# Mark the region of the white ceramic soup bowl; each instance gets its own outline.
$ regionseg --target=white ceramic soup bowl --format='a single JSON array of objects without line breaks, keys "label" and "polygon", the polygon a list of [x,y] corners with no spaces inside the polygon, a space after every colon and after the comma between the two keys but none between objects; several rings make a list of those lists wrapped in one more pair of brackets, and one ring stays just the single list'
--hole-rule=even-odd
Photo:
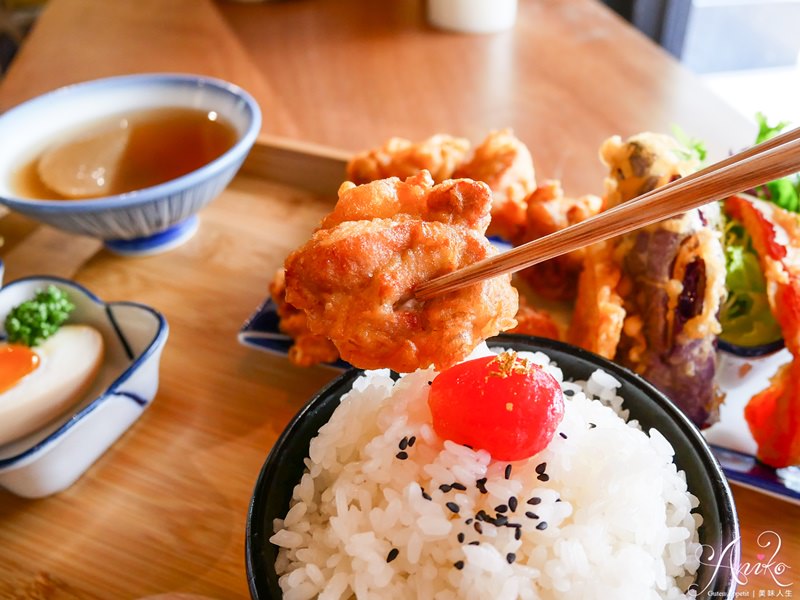
[{"label": "white ceramic soup bowl", "polygon": [[104,340],[105,352],[102,365],[89,390],[75,405],[34,432],[0,446],[0,486],[17,495],[31,498],[42,497],[64,490],[72,484],[138,419],[154,398],[158,387],[160,357],[168,336],[168,326],[164,317],[152,308],[132,302],[117,302],[105,303],[77,283],[55,277],[37,276],[17,280],[0,289],[0,325],[4,322],[8,311],[52,284],[64,291],[76,307],[67,323],[91,325],[100,332]]},{"label": "white ceramic soup bowl", "polygon": [[[198,227],[197,212],[221,193],[239,169],[260,131],[261,115],[258,105],[248,93],[231,83],[202,76],[182,74],[142,74],[101,79],[60,88],[19,105],[0,116],[0,203],[32,218],[69,232],[99,238],[114,252],[125,255],[150,254],[172,248],[191,237]],[[13,188],[16,173],[53,143],[57,143],[105,118],[158,108],[192,108],[215,113],[234,127],[238,141],[222,155],[192,172],[161,184],[122,194],[84,200],[25,199]]]}]

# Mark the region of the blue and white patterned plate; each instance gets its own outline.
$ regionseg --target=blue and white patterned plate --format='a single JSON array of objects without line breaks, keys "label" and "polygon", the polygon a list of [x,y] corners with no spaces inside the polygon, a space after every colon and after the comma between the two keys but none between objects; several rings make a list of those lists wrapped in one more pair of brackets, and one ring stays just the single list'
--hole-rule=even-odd
[{"label": "blue and white patterned plate", "polygon": [[[732,482],[800,505],[800,466],[775,470],[760,463],[754,458],[755,444],[743,417],[744,406],[752,395],[765,387],[769,378],[779,365],[791,359],[787,351],[783,350],[769,356],[753,359],[737,357],[724,352],[720,352],[720,386],[727,396],[722,408],[720,422],[704,432],[728,479]],[[285,357],[291,344],[291,339],[279,330],[279,320],[274,302],[268,298],[256,310],[243,325],[238,334],[238,341],[244,345]],[[350,367],[345,361],[340,360],[324,366],[341,371]]]},{"label": "blue and white patterned plate", "polygon": [[792,357],[788,350],[782,349],[774,353],[759,357],[742,357],[726,352],[719,352],[718,381],[720,389],[725,395],[725,402],[721,405],[719,422],[703,431],[729,479],[735,483],[800,504],[800,466],[776,470],[757,462],[755,458],[756,445],[744,418],[744,409],[750,399],[768,385],[769,380],[780,366],[791,361]]},{"label": "blue and white patterned plate", "polygon": [[[104,339],[104,359],[91,387],[76,405],[34,432],[0,446],[0,486],[22,497],[39,498],[64,490],[77,480],[142,414],[152,402],[158,389],[160,357],[168,337],[169,327],[163,315],[152,308],[138,303],[121,301],[106,303],[78,283],[53,276],[31,276],[10,282],[0,290],[0,324],[11,308],[32,297],[37,291],[53,285],[65,291],[76,306],[69,322],[90,325],[99,331]],[[5,339],[5,330],[0,326],[0,338]]]},{"label": "blue and white patterned plate", "polygon": [[[239,331],[238,340],[241,344],[280,356],[286,356],[292,344],[291,338],[279,330],[279,317],[277,313],[277,307],[269,296],[247,320]],[[333,363],[326,363],[322,365],[338,371],[343,371],[351,367],[348,363],[340,359]]]}]

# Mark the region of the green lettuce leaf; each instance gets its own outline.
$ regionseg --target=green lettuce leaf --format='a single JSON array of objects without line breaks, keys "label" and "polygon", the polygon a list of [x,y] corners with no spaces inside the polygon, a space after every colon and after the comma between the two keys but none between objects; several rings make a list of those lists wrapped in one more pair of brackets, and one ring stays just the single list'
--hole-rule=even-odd
[{"label": "green lettuce leaf", "polygon": [[683,153],[685,159],[690,160],[696,160],[701,167],[707,158],[707,149],[704,141],[691,137],[678,125],[672,125],[672,132],[673,136],[679,143],[684,148]]},{"label": "green lettuce leaf", "polygon": [[728,296],[721,309],[720,320],[722,327],[721,339],[729,343],[741,346],[757,346],[773,342],[782,337],[781,330],[771,311],[766,292],[766,283],[750,238],[741,224],[729,218],[726,224],[724,240],[726,260],[726,284]]},{"label": "green lettuce leaf", "polygon": [[[724,245],[726,260],[726,284],[728,295],[720,311],[720,322],[722,326],[721,339],[729,343],[747,347],[764,345],[782,339],[782,332],[771,311],[766,292],[766,284],[757,255],[752,245],[752,241],[742,225],[731,218],[727,218],[724,231]],[[800,213],[800,173],[758,187],[751,192],[760,198],[774,203],[788,211]],[[673,126],[673,135],[685,149],[685,157],[703,162],[706,158],[706,149],[702,142],[688,135],[679,126]],[[786,120],[771,126],[764,113],[757,113],[758,133],[755,143],[760,143],[779,135],[789,124]]]},{"label": "green lettuce leaf", "polygon": [[[755,195],[762,199],[772,202],[784,209],[791,212],[800,212],[800,174],[795,174],[755,188]],[[755,115],[759,129],[756,139],[756,144],[766,141],[778,135],[791,123],[783,121],[771,126],[765,115],[759,112]]]},{"label": "green lettuce leaf", "polygon": [[788,121],[782,121],[773,126],[769,124],[766,116],[762,112],[757,112],[755,116],[759,129],[756,139],[756,144],[758,144],[768,140],[776,136],[790,124]]}]

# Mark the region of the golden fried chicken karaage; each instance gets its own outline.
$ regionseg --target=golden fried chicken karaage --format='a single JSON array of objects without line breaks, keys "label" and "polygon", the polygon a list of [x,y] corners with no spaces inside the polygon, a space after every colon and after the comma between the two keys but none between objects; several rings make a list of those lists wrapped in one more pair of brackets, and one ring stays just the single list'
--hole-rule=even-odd
[{"label": "golden fried chicken karaage", "polygon": [[[599,196],[587,195],[577,198],[566,197],[559,181],[549,180],[539,186],[527,199],[526,218],[516,237],[512,240],[516,246],[558,231],[595,215],[603,209],[603,201]],[[575,297],[577,279],[582,267],[585,250],[580,249],[567,254],[544,262],[524,270],[520,274],[535,291],[546,298],[556,300],[567,300]]]},{"label": "golden fried chicken karaage", "polygon": [[625,317],[622,299],[618,292],[622,269],[613,257],[614,246],[612,242],[605,241],[586,248],[584,255],[584,265],[579,277],[577,298],[567,337],[568,341],[609,359],[614,359],[619,342]]},{"label": "golden fried chicken karaage", "polygon": [[347,164],[347,178],[356,185],[391,177],[406,178],[423,170],[428,170],[434,182],[439,183],[448,179],[470,179],[486,183],[492,191],[491,223],[488,232],[511,240],[518,232],[525,219],[525,198],[536,188],[534,167],[531,155],[525,144],[515,137],[509,128],[491,133],[475,150],[474,154],[467,160],[470,145],[466,139],[439,134],[417,143],[401,138],[391,138],[383,146],[358,154]]},{"label": "golden fried chicken karaage", "polygon": [[415,143],[407,139],[396,137],[390,138],[383,146],[358,154],[351,159],[347,166],[347,178],[355,184],[361,184],[390,177],[399,177],[403,179],[423,170],[429,171],[436,183],[451,178],[454,170],[465,158],[471,145],[468,140],[444,134],[437,134],[421,142]]},{"label": "golden fried chicken karaage", "polygon": [[378,218],[390,218],[396,215],[403,215],[456,225],[461,225],[485,232],[491,218],[486,208],[486,198],[481,194],[475,193],[474,182],[463,180],[450,180],[436,186],[428,171],[423,171],[403,180],[393,177],[358,186],[348,182],[343,183],[339,190],[339,198],[333,211],[322,220],[321,228],[328,229],[346,221],[354,221]]},{"label": "golden fried chicken karaage", "polygon": [[[471,264],[497,252],[484,236],[492,195],[486,184],[472,181],[450,181],[433,187],[429,176],[422,175],[405,182],[415,194],[422,191],[416,211],[407,208],[415,203],[400,202],[395,199],[400,181],[376,181],[357,188],[345,186],[340,190],[345,217],[327,219],[309,242],[286,259],[287,302],[305,311],[311,331],[332,340],[344,359],[361,368],[390,368],[401,373],[432,365],[442,370],[465,358],[482,340],[514,326],[519,297],[508,276],[498,277],[420,303],[414,297],[414,289],[423,282]],[[390,206],[405,207],[389,218],[381,200],[388,193]],[[361,210],[365,206],[380,206],[378,219]],[[358,196],[356,213],[348,212],[353,195]]]},{"label": "golden fried chicken karaage", "polygon": [[523,295],[520,295],[519,302],[519,308],[516,316],[517,326],[507,332],[541,337],[558,340],[560,335],[558,326],[550,314],[545,311],[532,306]]},{"label": "golden fried chicken karaage", "polygon": [[270,294],[277,308],[277,312],[280,319],[279,329],[294,339],[287,356],[291,362],[299,366],[310,366],[320,363],[336,361],[339,356],[338,351],[331,341],[323,336],[312,333],[308,328],[306,314],[285,301],[285,269],[279,268],[269,286]]},{"label": "golden fried chicken karaage", "polygon": [[532,157],[526,145],[515,137],[510,128],[493,132],[477,147],[469,161],[459,166],[452,175],[457,178],[467,178],[487,183],[494,194],[491,211],[492,219],[488,232],[489,235],[498,235],[511,241],[518,236],[525,219],[526,206],[525,199],[536,187],[535,172]]}]

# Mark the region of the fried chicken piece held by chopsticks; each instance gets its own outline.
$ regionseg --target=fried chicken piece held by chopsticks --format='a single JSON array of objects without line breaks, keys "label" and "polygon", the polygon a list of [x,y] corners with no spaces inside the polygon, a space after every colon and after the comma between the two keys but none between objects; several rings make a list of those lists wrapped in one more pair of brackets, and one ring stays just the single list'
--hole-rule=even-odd
[{"label": "fried chicken piece held by chopsticks", "polygon": [[346,221],[370,220],[377,218],[391,218],[400,215],[463,226],[480,231],[485,231],[490,221],[485,198],[476,194],[474,182],[466,180],[449,180],[434,187],[434,181],[428,171],[422,171],[402,180],[397,177],[374,181],[367,185],[357,186],[350,182],[343,183],[339,190],[339,198],[332,212],[322,219],[320,229],[329,229]]},{"label": "fried chicken piece held by chopsticks", "polygon": [[339,357],[338,351],[331,341],[323,336],[312,333],[308,328],[307,319],[305,313],[289,304],[285,298],[285,269],[279,268],[269,286],[270,294],[276,306],[280,322],[279,326],[280,330],[290,336],[293,341],[288,353],[289,360],[296,365],[306,367],[322,363],[335,362]]},{"label": "fried chicken piece held by chopsticks", "polygon": [[[480,342],[514,326],[519,299],[507,276],[496,277],[423,302],[414,299],[414,290],[419,284],[497,253],[484,235],[491,203],[491,193],[486,184],[467,180],[451,180],[433,187],[429,173],[422,173],[403,182],[397,178],[356,186],[345,184],[340,189],[339,207],[306,244],[294,252],[286,259],[287,302],[305,311],[311,331],[332,340],[343,358],[355,366],[368,369],[389,368],[402,373],[431,366],[441,370],[465,359]],[[376,219],[362,209],[366,206],[379,207]],[[387,216],[385,206],[397,206],[397,214]],[[411,202],[396,201],[399,195],[416,199]],[[336,213],[359,217],[342,220]]]}]

